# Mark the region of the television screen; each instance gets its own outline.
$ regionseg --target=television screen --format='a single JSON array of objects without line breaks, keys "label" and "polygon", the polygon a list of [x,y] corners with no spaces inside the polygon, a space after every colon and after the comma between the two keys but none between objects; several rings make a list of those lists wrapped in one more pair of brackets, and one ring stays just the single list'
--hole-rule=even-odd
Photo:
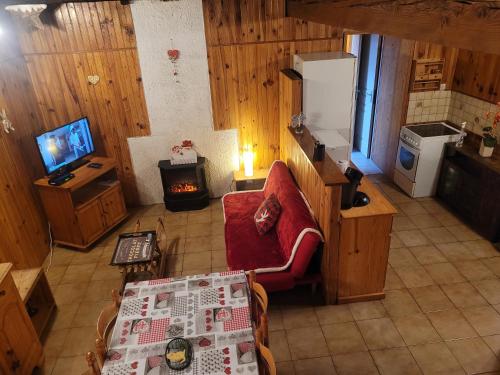
[{"label": "television screen", "polygon": [[51,174],[57,170],[66,166],[73,162],[86,156],[94,152],[94,146],[89,127],[89,123],[87,118],[83,118],[37,136],[36,140],[41,157],[47,174]]}]

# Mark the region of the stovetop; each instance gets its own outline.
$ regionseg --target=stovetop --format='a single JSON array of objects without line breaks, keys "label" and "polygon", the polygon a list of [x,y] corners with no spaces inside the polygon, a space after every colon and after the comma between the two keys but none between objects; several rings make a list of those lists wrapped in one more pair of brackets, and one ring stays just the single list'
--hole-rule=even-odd
[{"label": "stovetop", "polygon": [[442,123],[428,123],[430,124],[414,125],[407,126],[407,128],[416,134],[424,138],[428,137],[432,137],[450,135],[454,135],[460,133],[459,130],[456,130]]}]

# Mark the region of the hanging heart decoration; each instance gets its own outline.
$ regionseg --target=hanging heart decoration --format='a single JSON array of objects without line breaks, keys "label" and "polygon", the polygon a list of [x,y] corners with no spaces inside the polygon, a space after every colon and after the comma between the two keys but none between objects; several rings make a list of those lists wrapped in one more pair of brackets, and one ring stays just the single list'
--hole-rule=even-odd
[{"label": "hanging heart decoration", "polygon": [[179,57],[180,55],[180,51],[176,49],[171,49],[167,51],[167,53],[169,58],[172,62],[176,61]]}]

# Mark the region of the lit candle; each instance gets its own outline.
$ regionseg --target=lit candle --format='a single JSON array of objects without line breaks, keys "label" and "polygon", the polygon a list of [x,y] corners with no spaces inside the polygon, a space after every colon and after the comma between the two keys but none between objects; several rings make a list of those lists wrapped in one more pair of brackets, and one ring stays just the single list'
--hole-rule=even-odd
[{"label": "lit candle", "polygon": [[244,172],[245,176],[249,177],[253,176],[253,161],[254,155],[252,151],[245,151],[243,152],[243,156]]}]

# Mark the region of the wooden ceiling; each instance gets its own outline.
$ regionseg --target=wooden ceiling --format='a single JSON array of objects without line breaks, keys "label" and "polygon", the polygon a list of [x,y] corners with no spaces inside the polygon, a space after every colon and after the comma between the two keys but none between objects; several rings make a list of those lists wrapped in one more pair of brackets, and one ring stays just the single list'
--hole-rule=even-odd
[{"label": "wooden ceiling", "polygon": [[420,40],[471,50],[500,54],[500,1],[488,0],[478,1],[466,0],[321,0],[287,0],[287,16],[296,17],[301,19],[364,32],[395,36],[403,39]]}]

